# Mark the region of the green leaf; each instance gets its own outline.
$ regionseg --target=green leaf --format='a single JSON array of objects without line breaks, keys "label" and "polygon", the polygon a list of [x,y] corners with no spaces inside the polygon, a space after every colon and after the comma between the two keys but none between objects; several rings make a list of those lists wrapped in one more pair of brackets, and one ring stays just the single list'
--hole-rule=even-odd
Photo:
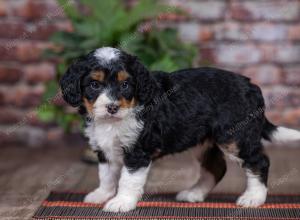
[{"label": "green leaf", "polygon": [[81,19],[82,17],[81,15],[73,4],[73,1],[67,0],[57,0],[57,1],[59,4],[62,10],[63,10],[67,17],[68,17],[72,20],[70,21],[76,21]]},{"label": "green leaf", "polygon": [[170,12],[174,12],[176,8],[167,5],[159,4],[157,1],[153,0],[140,0],[128,13],[128,18],[124,21],[123,25],[124,29],[128,29],[147,19],[156,17],[161,14],[163,13]]},{"label": "green leaf", "polygon": [[[192,66],[198,51],[195,46],[181,42],[178,38],[176,29],[166,29],[160,30],[154,27],[148,32],[142,33],[137,30],[140,24],[150,19],[156,19],[162,13],[175,12],[179,12],[175,7],[159,4],[157,0],[139,0],[136,4],[131,7],[127,8],[123,0],[78,0],[76,5],[68,5],[69,0],[58,0],[61,7],[73,25],[74,32],[56,32],[51,38],[51,42],[63,49],[54,51],[45,51],[45,56],[59,59],[57,66],[57,80],[64,73],[69,65],[77,58],[99,47],[106,46],[119,47],[129,53],[135,54],[151,70],[158,70],[171,71]],[[66,132],[70,132],[74,126],[78,127],[82,120],[77,114],[71,113],[63,106],[57,106],[50,101],[57,95],[59,88],[57,81],[54,80],[46,84],[46,91],[43,98],[43,103],[38,110],[38,115],[42,120],[55,122],[60,126],[64,128]],[[151,20],[154,23],[158,20]]]},{"label": "green leaf", "polygon": [[172,57],[166,56],[164,57],[156,62],[155,62],[149,67],[153,70],[160,70],[168,72],[175,71],[178,67],[175,62],[170,58]]},{"label": "green leaf", "polygon": [[116,13],[121,12],[119,11],[124,12],[124,1],[122,0],[96,0],[98,1],[92,0],[81,0],[80,2],[85,5],[89,6],[89,7],[92,12],[92,17],[99,22],[105,22],[110,20],[114,17]]},{"label": "green leaf", "polygon": [[55,81],[51,81],[46,84],[46,90],[43,95],[42,101],[43,103],[47,103],[56,96],[59,90],[58,87],[58,83]]},{"label": "green leaf", "polygon": [[54,106],[50,104],[46,103],[39,106],[39,108],[37,110],[37,115],[41,121],[42,120],[44,122],[50,122],[54,120],[55,119],[56,111],[55,106]]}]

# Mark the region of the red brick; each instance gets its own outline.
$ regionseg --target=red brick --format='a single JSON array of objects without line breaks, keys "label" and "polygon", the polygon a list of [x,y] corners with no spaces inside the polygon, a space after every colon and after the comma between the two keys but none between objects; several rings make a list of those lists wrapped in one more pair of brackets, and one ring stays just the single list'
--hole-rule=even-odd
[{"label": "red brick", "polygon": [[72,26],[70,22],[68,21],[59,21],[61,22],[51,23],[44,23],[42,22],[37,24],[34,30],[31,32],[30,37],[32,39],[46,40],[56,32],[59,31],[72,31]]},{"label": "red brick", "polygon": [[45,43],[41,42],[21,42],[21,43],[17,45],[16,49],[17,55],[18,60],[25,62],[36,61],[41,60],[43,59],[42,55],[45,50],[45,49],[50,48],[50,44]]},{"label": "red brick", "polygon": [[248,1],[240,1],[236,0],[232,1],[230,9],[230,16],[235,19],[240,20],[258,20],[262,19],[276,21],[293,21],[298,19],[299,17],[300,2],[296,0],[286,1],[270,1],[266,0],[254,1],[246,0]]},{"label": "red brick", "polygon": [[10,124],[15,123],[20,121],[24,115],[24,113],[11,107],[0,107],[0,124]]},{"label": "red brick", "polygon": [[201,63],[201,65],[211,65],[211,63],[215,63],[215,51],[212,47],[208,47],[204,46],[205,47],[201,47],[199,53],[200,51],[200,55],[199,59],[200,57],[199,63]]},{"label": "red brick", "polygon": [[288,39],[293,40],[300,40],[300,25],[293,25],[289,27],[288,30]]},{"label": "red brick", "polygon": [[242,41],[247,40],[251,37],[249,36],[250,30],[245,26],[247,25],[235,22],[223,22],[221,23],[216,25],[215,28],[215,36],[217,40],[231,40]]},{"label": "red brick", "polygon": [[216,39],[220,40],[224,40],[247,41],[251,40],[262,41],[271,41],[282,40],[287,39],[288,31],[285,25],[274,24],[266,23],[257,23],[247,24],[235,22],[226,22],[216,25]]},{"label": "red brick", "polygon": [[272,62],[273,61],[283,63],[298,63],[300,59],[300,45],[284,44],[285,45],[280,45],[276,46],[276,48]]},{"label": "red brick", "polygon": [[283,118],[282,113],[281,111],[272,110],[270,111],[266,111],[266,117],[273,123],[278,125],[282,125],[283,121],[282,123]]},{"label": "red brick", "polygon": [[16,60],[16,44],[15,40],[9,39],[11,40],[1,40],[0,43],[0,60]]},{"label": "red brick", "polygon": [[252,64],[260,62],[262,58],[262,53],[259,48],[254,45],[237,44],[233,44],[227,43],[229,44],[223,44],[217,47],[216,50],[216,59],[218,63],[225,64],[239,65],[248,64]]},{"label": "red brick", "polygon": [[54,79],[55,75],[55,68],[54,64],[52,64],[44,62],[44,63],[33,64],[25,66],[24,69],[24,74],[25,80],[29,82],[29,83],[33,83],[46,82],[52,79]]},{"label": "red brick", "polygon": [[32,41],[25,41],[21,39],[12,39],[8,40],[1,40],[0,43],[0,60],[13,61],[32,62],[42,60],[43,58],[42,53],[48,48],[54,48],[54,46],[50,43],[46,42]]},{"label": "red brick", "polygon": [[0,0],[0,16],[4,16],[7,15],[7,7],[6,2],[2,0],[1,2]]},{"label": "red brick", "polygon": [[0,37],[5,38],[13,38],[19,40],[47,40],[54,33],[58,31],[72,31],[72,26],[70,22],[68,21],[61,21],[53,23],[54,22],[46,22],[40,21],[30,25],[22,21],[10,20],[3,20],[5,21],[0,21]]},{"label": "red brick", "polygon": [[292,88],[279,86],[274,86],[271,88],[267,88],[269,89],[262,88],[262,89],[265,99],[268,110],[282,110],[288,107],[296,107],[300,105],[300,90]]},{"label": "red brick", "polygon": [[223,19],[225,15],[225,11],[226,7],[225,1],[208,0],[204,1],[188,1],[172,0],[168,0],[168,1],[171,5],[176,7],[183,8],[192,16],[203,21],[208,20],[208,21],[217,20]]},{"label": "red brick", "polygon": [[22,74],[20,69],[21,68],[10,65],[0,65],[0,82],[3,83],[13,83],[17,82],[20,79]]},{"label": "red brick", "polygon": [[283,121],[289,125],[293,126],[297,126],[298,127],[300,123],[300,108],[295,108],[297,109],[291,109],[284,112],[283,117]]},{"label": "red brick", "polygon": [[288,34],[288,30],[286,26],[285,25],[266,23],[259,23],[251,26],[250,27],[250,38],[254,40],[265,41],[274,41],[283,40],[287,38]]},{"label": "red brick", "polygon": [[243,73],[243,75],[247,76],[255,83],[259,85],[266,85],[279,84],[282,80],[282,72],[281,68],[278,67],[273,65],[260,65],[258,66],[252,66],[245,69],[244,70],[242,73]]},{"label": "red brick", "polygon": [[15,4],[13,8],[13,13],[14,15],[22,17],[27,20],[45,19],[50,20],[54,18],[60,18],[64,17],[64,15],[61,9],[55,0],[40,1],[32,0],[26,0],[19,4]]},{"label": "red brick", "polygon": [[259,46],[260,48],[263,52],[263,57],[262,61],[273,62],[285,64],[292,64],[297,63],[299,62],[300,54],[300,45],[294,44],[282,43],[284,44],[280,44],[270,45],[272,44],[266,45],[261,45]]},{"label": "red brick", "polygon": [[298,107],[300,106],[300,89],[294,88],[293,89],[293,90],[289,96],[287,100],[287,106]]},{"label": "red brick", "polygon": [[284,76],[285,82],[286,84],[291,85],[300,85],[300,65],[296,65],[298,66],[286,67],[284,70],[285,78]]},{"label": "red brick", "polygon": [[216,20],[224,18],[225,14],[225,8],[226,6],[224,1],[217,1],[212,0],[208,1],[189,1],[184,4],[184,7],[186,7],[192,16],[202,20]]},{"label": "red brick", "polygon": [[274,56],[277,50],[275,45],[274,47],[274,44],[262,44],[260,45],[259,46],[260,50],[262,51],[263,57],[261,61],[269,62],[273,62],[271,61],[274,60]]},{"label": "red brick", "polygon": [[2,20],[4,21],[0,21],[0,37],[3,38],[18,38],[27,32],[26,28],[26,24],[22,21],[6,20]]},{"label": "red brick", "polygon": [[199,42],[204,42],[213,40],[214,36],[214,33],[212,29],[208,27],[201,27],[199,33],[199,37],[198,35]]},{"label": "red brick", "polygon": [[[38,106],[41,102],[42,95],[44,91],[44,87],[42,86],[31,87],[25,86],[19,86],[15,88],[10,88],[10,92],[5,94],[4,98],[5,104],[12,106],[23,107]],[[6,89],[2,87],[2,91],[6,91]]]},{"label": "red brick", "polygon": [[5,91],[4,90],[0,88],[0,106],[3,106],[5,103]]}]

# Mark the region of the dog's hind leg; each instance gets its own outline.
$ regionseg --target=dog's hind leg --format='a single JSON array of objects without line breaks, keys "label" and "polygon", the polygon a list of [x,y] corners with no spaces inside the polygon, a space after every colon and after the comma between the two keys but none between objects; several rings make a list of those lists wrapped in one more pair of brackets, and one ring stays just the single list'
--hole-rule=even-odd
[{"label": "dog's hind leg", "polygon": [[234,142],[229,144],[225,144],[219,145],[221,150],[228,156],[230,160],[236,161],[243,167],[246,173],[247,179],[247,186],[245,192],[239,197],[236,204],[245,207],[256,207],[261,205],[265,202],[267,194],[267,185],[269,164],[269,160],[267,156],[263,152],[262,145],[260,140],[256,141],[249,141],[250,140],[254,140],[254,137],[247,140],[246,138],[238,143]]},{"label": "dog's hind leg", "polygon": [[[267,194],[267,185],[269,165],[269,160],[267,156],[263,152],[261,143],[257,143],[258,147],[256,149],[258,149],[251,154],[242,155],[242,151],[240,154],[243,161],[243,166],[246,172],[247,180],[247,187],[244,193],[237,199],[237,204],[244,207],[256,207],[261,205],[265,202]],[[255,149],[255,144],[251,146]]]},{"label": "dog's hind leg", "polygon": [[201,171],[200,178],[196,184],[189,189],[181,191],[177,194],[176,199],[180,201],[197,202],[201,202],[205,199],[208,194],[223,177],[226,172],[226,161],[224,160],[224,156],[221,150],[216,146],[214,146],[209,148],[202,154],[198,158],[201,165]]}]

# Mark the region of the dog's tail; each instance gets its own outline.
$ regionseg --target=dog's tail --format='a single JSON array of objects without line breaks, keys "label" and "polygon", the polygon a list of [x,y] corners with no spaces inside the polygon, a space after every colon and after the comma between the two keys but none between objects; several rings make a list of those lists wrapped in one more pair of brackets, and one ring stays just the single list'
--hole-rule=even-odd
[{"label": "dog's tail", "polygon": [[275,143],[284,143],[296,141],[300,141],[300,131],[283,127],[273,125],[273,124],[266,119],[266,121],[264,127],[263,133],[262,135],[264,139]]}]

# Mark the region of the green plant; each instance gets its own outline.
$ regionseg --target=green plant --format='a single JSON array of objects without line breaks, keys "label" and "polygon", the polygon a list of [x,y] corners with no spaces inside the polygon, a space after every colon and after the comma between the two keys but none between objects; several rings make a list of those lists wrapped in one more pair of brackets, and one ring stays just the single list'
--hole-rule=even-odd
[{"label": "green plant", "polygon": [[[190,67],[197,53],[196,49],[190,45],[185,44],[178,39],[176,30],[172,29],[164,29],[160,30],[154,27],[149,31],[145,32],[137,31],[138,27],[144,22],[157,17],[162,13],[169,13],[171,12],[182,13],[174,7],[160,4],[153,0],[139,0],[135,6],[127,8],[123,0],[103,0],[99,1],[89,0],[80,0],[79,5],[82,10],[77,6],[67,4],[67,0],[57,0],[72,23],[73,27],[73,32],[57,32],[51,37],[51,41],[63,49],[48,51],[46,53],[47,57],[58,57],[60,61],[57,67],[57,80],[65,71],[67,66],[75,59],[97,48],[104,46],[118,47],[130,53],[137,55],[146,66],[152,70],[157,70],[172,71],[181,68]],[[59,89],[56,81],[52,81],[47,84],[47,89],[44,96],[44,104],[38,110],[38,114],[41,120],[49,122],[54,121],[61,125],[67,132],[72,128],[72,124],[80,122],[79,117],[74,113],[67,111],[66,107],[53,104],[51,98],[56,96]]]}]

